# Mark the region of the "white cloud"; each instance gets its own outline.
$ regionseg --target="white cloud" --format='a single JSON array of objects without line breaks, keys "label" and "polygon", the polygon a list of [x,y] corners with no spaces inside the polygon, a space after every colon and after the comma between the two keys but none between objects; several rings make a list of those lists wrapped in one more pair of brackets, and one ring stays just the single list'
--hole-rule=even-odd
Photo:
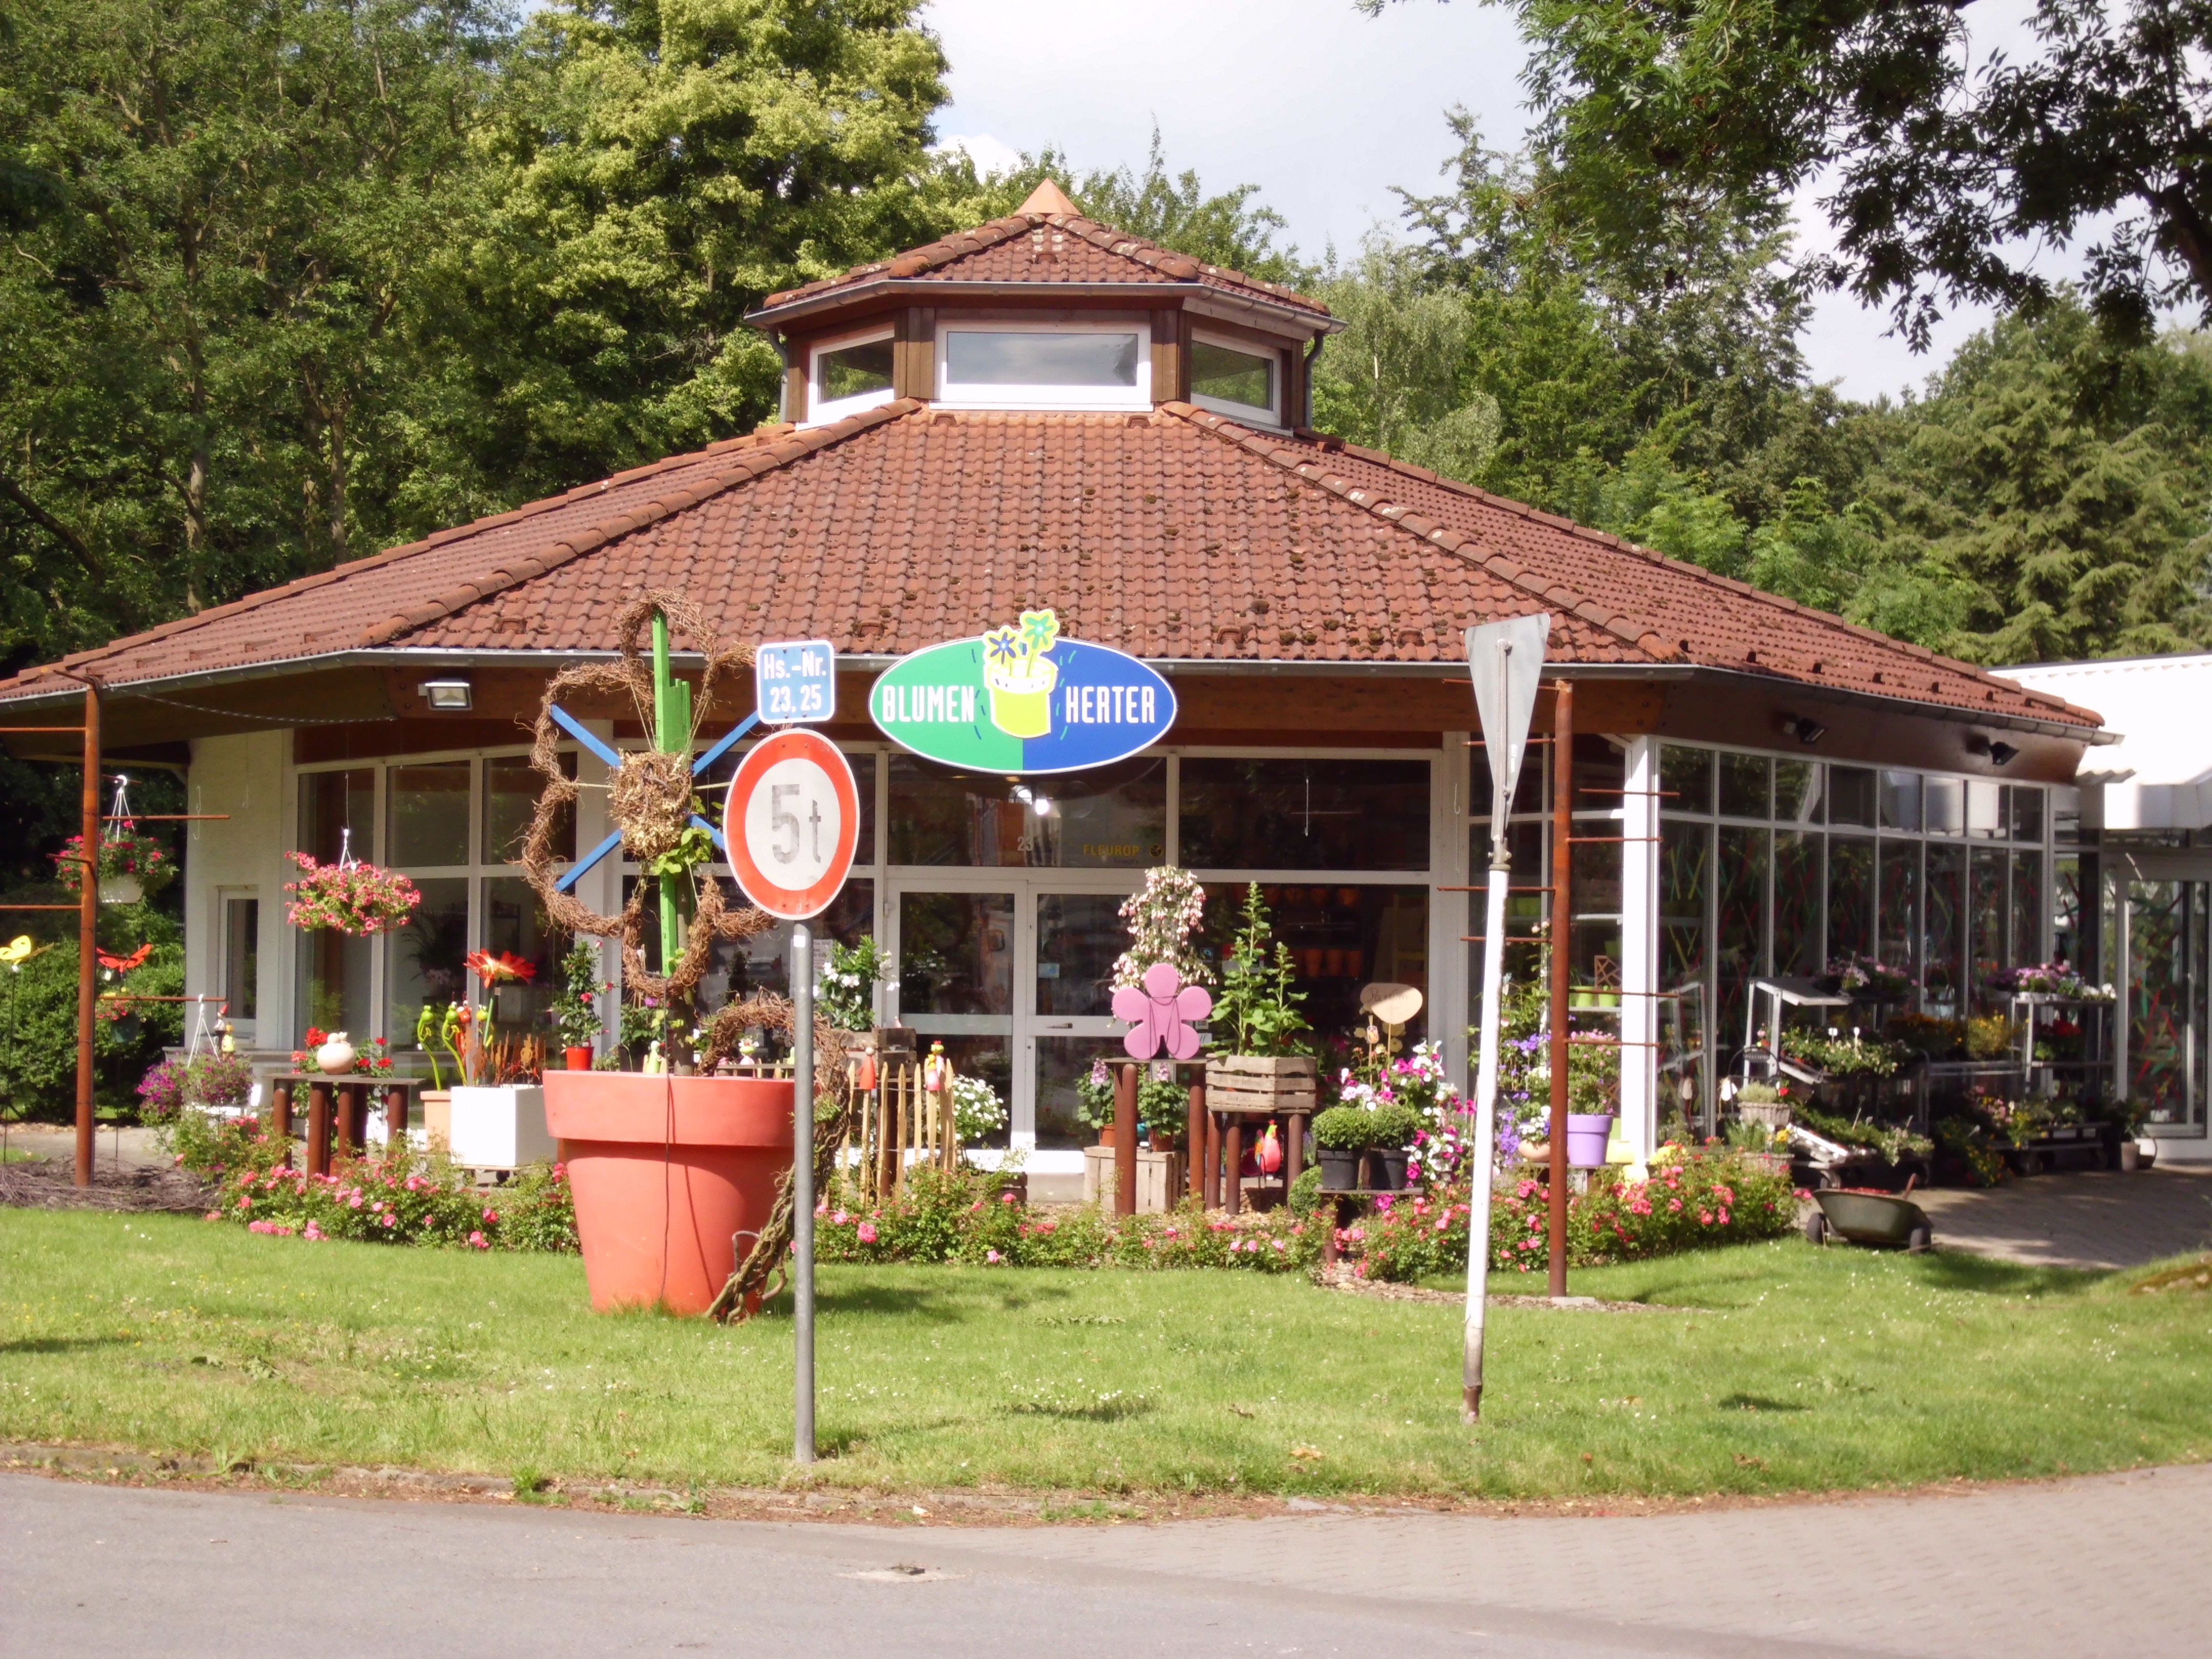
[{"label": "white cloud", "polygon": [[978,174],[984,177],[1012,172],[1021,164],[1021,150],[989,134],[950,135],[931,148],[935,154],[963,153],[975,167]]}]

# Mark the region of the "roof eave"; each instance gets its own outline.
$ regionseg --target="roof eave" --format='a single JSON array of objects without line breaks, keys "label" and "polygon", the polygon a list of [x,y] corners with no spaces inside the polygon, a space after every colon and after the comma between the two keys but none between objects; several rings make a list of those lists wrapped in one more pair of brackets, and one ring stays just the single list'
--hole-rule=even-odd
[{"label": "roof eave", "polygon": [[1340,332],[1346,325],[1340,319],[1302,307],[1189,279],[1158,283],[1055,283],[988,282],[880,276],[746,313],[744,321],[766,332],[787,331],[791,323],[889,300],[899,304],[939,304],[946,301],[981,302],[1000,300],[1114,300],[1144,307],[1201,296],[1208,303],[1297,327],[1310,336]]}]

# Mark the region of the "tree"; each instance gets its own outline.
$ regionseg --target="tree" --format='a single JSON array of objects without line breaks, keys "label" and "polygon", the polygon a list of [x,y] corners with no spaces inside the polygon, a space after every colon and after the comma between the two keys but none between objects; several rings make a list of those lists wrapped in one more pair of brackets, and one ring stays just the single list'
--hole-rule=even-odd
[{"label": "tree", "polygon": [[2051,295],[2027,258],[2035,244],[2098,230],[2087,259],[2094,310],[2142,336],[2160,305],[2212,301],[2212,8],[2191,0],[2036,0],[2026,53],[1976,52],[1972,0],[1693,0],[1658,7],[1613,0],[1510,0],[1534,49],[1524,78],[1540,116],[1535,141],[1569,184],[1575,210],[1623,247],[1637,246],[1664,215],[1707,200],[1753,197],[1781,201],[1816,180],[1831,190],[1822,204],[1838,233],[1835,252],[1805,261],[1808,275],[1891,308],[1900,329],[1919,346],[1947,301],[2030,306]]}]

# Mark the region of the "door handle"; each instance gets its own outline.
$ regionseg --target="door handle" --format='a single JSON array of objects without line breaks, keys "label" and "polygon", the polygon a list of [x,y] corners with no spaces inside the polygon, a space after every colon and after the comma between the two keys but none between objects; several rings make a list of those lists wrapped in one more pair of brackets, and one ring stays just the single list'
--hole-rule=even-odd
[{"label": "door handle", "polygon": [[1073,1020],[1055,1022],[1037,1022],[1040,1030],[1068,1030],[1073,1029]]}]

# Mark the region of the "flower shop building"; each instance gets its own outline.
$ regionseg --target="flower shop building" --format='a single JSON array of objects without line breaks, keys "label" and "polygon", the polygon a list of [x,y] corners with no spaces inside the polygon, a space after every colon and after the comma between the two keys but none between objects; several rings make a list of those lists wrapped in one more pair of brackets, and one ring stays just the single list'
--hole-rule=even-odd
[{"label": "flower shop building", "polygon": [[[680,590],[731,640],[829,639],[837,649],[836,738],[854,759],[864,809],[859,861],[825,930],[878,938],[895,962],[878,1014],[914,1027],[1000,1087],[1040,1173],[1079,1166],[1074,1079],[1114,1037],[1107,978],[1125,939],[1116,909],[1153,865],[1182,864],[1204,881],[1217,943],[1247,882],[1261,884],[1322,1034],[1349,1029],[1364,982],[1401,981],[1427,993],[1421,1022],[1463,1076],[1489,798],[1462,641],[1472,623],[1548,611],[1550,671],[1574,684],[1571,751],[1534,750],[1511,826],[1516,883],[1546,878],[1550,767],[1571,763],[1575,830],[1571,948],[1578,1020],[1623,1038],[1626,1133],[1648,1146],[1664,1110],[1704,1114],[1741,1041],[1750,982],[1858,955],[1899,966],[1929,1013],[1966,1012],[1990,973],[2081,950],[2074,776],[2100,719],[2070,703],[1310,430],[1308,370],[1336,325],[1314,301],[1091,224],[1048,185],[1010,218],[770,300],[756,317],[789,363],[780,422],[130,637],[0,684],[11,714],[73,711],[88,678],[100,686],[109,760],[187,767],[192,823],[187,848],[188,988],[220,994],[258,1050],[287,1052],[310,1024],[388,1037],[404,1060],[422,1004],[459,995],[467,950],[510,951],[539,963],[536,984],[502,988],[495,1018],[520,1030],[544,1009],[556,955],[517,860],[538,790],[526,755],[545,681],[566,662],[615,651],[616,616],[641,592]],[[1115,764],[1048,777],[963,770],[920,759],[872,720],[870,686],[900,656],[1049,607],[1062,633],[1139,656],[1172,686],[1176,719],[1158,744]],[[367,939],[284,925],[290,850],[332,860],[344,850],[410,874],[423,896],[411,927]],[[781,931],[721,961],[708,991],[782,981]],[[586,875],[579,896],[609,911],[635,871],[611,858]],[[575,710],[605,741],[641,744],[635,714],[615,705]],[[604,797],[586,787],[566,838],[589,848],[605,834]],[[1532,931],[1547,901],[1516,893],[1512,926]],[[574,759],[580,783],[605,779],[588,751]],[[748,711],[714,710],[708,736]]]}]

